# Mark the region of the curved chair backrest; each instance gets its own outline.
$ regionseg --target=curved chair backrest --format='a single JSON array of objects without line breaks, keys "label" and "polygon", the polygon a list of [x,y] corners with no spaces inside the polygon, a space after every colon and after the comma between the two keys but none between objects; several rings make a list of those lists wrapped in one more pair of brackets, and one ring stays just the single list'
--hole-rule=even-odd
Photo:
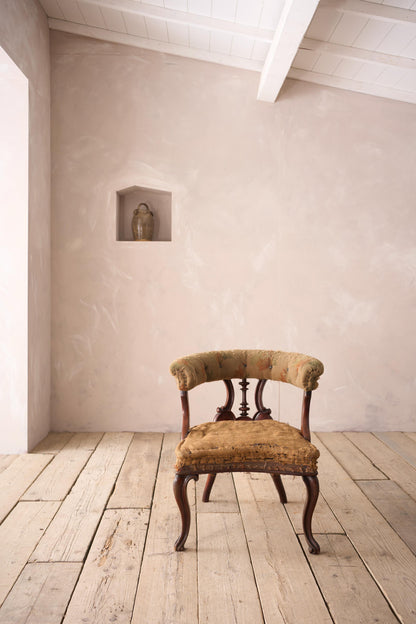
[{"label": "curved chair backrest", "polygon": [[317,359],[303,354],[288,352],[268,350],[223,350],[198,353],[175,360],[171,365],[170,372],[176,379],[180,391],[188,391],[200,384],[207,382],[239,378],[243,379],[252,378],[262,380],[272,380],[290,383],[306,391],[312,391],[318,387],[318,380],[324,370],[323,364]]}]

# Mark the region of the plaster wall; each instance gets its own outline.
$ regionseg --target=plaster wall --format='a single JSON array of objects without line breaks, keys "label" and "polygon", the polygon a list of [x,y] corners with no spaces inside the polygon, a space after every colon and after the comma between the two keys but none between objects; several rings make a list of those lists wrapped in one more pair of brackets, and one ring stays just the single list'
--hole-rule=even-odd
[{"label": "plaster wall", "polygon": [[[49,432],[50,424],[50,336],[51,318],[50,257],[50,77],[49,30],[45,13],[36,0],[3,0],[0,4],[0,45],[28,79],[29,87],[29,153],[28,176],[28,244],[27,327],[21,327],[22,334],[28,332],[27,399],[27,441],[25,450],[30,449]],[[7,209],[13,211],[12,201]],[[17,170],[15,184],[19,183]],[[25,236],[25,229],[22,225],[22,236]],[[3,418],[8,418],[9,414],[2,414]]]},{"label": "plaster wall", "polygon": [[[310,353],[322,360],[327,368],[312,404],[312,426],[318,430],[414,430],[415,396],[415,297],[416,251],[415,176],[416,106],[290,80],[276,105],[255,101],[259,74],[60,33],[52,33],[53,256],[53,362],[52,427],[56,430],[179,430],[179,397],[168,370],[171,360],[188,353],[219,348],[272,348]],[[116,242],[116,191],[134,185],[172,191],[172,242]],[[269,388],[267,398],[281,418],[298,423],[300,391],[282,384],[281,390]],[[196,423],[211,416],[224,397],[221,387],[208,413],[202,409],[213,396],[214,384],[192,391]]]},{"label": "plaster wall", "polygon": [[24,452],[27,448],[28,410],[28,203],[28,80],[0,46],[0,135],[2,139],[0,146],[0,191],[2,199],[0,207],[0,291],[1,295],[0,318],[0,453]]}]

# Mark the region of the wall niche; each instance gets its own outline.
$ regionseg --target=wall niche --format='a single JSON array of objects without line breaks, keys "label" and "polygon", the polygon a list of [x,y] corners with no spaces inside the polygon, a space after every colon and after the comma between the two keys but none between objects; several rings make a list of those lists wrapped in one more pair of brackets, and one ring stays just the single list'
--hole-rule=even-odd
[{"label": "wall niche", "polygon": [[[130,241],[134,242],[131,224],[133,216],[133,212],[142,201],[148,205],[154,216],[154,223],[153,240],[148,242],[161,241],[171,241],[171,219],[172,193],[167,191],[137,186],[133,186],[117,191],[116,241]],[[137,241],[138,244],[144,241]]]}]

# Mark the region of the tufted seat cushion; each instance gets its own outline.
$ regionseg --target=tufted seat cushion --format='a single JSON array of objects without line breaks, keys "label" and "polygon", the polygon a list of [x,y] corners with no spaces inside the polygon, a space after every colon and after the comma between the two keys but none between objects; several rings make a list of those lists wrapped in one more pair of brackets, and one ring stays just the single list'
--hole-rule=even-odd
[{"label": "tufted seat cushion", "polygon": [[186,438],[180,442],[176,449],[176,468],[179,473],[186,474],[217,472],[225,472],[234,470],[276,472],[295,474],[316,474],[317,468],[318,449],[303,437],[298,429],[287,424],[269,420],[257,421],[224,421],[203,423],[192,428]]}]

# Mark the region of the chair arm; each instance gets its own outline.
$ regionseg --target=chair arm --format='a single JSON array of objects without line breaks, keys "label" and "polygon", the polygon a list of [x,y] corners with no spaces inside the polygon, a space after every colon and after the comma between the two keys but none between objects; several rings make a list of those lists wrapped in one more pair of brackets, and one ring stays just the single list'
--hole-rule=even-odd
[{"label": "chair arm", "polygon": [[238,378],[242,379],[247,378],[268,379],[290,383],[301,388],[307,392],[318,388],[318,380],[324,370],[323,364],[318,360],[309,356],[297,353],[277,351],[255,350],[230,350],[228,351],[214,351],[195,354],[175,360],[171,365],[170,370],[171,374],[176,377],[179,390],[184,391],[190,390],[201,383],[220,380]]}]

